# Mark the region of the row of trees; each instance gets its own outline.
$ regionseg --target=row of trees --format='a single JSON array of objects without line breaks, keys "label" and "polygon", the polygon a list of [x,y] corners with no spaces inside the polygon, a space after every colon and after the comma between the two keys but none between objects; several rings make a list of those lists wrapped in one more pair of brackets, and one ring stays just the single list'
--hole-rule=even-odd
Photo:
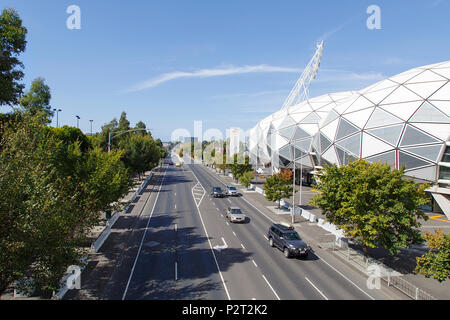
[{"label": "row of trees", "polygon": [[421,220],[429,219],[419,207],[429,203],[430,200],[425,191],[431,185],[427,184],[419,184],[404,176],[404,169],[391,169],[390,164],[370,163],[364,160],[356,160],[344,166],[327,166],[319,173],[317,188],[321,192],[313,197],[311,204],[320,208],[328,221],[344,231],[346,237],[357,240],[363,247],[366,255],[368,248],[384,248],[392,255],[396,254],[403,248],[407,248],[414,243],[422,243],[427,239],[429,250],[424,256],[417,258],[417,266],[414,272],[443,281],[450,278],[450,236],[438,230],[433,234],[426,232],[425,236],[420,233]]},{"label": "row of trees", "polygon": [[[55,128],[48,126],[53,115],[50,106],[51,93],[43,78],[36,79],[27,93],[23,94],[24,86],[21,82],[24,75],[19,57],[26,47],[26,30],[17,12],[11,9],[4,9],[0,16],[0,105],[12,106],[14,111],[0,116],[0,293],[15,281],[20,289],[37,290],[46,295],[59,288],[59,282],[69,266],[80,265],[89,232],[101,220],[100,212],[118,209],[122,205],[120,201],[130,188],[132,177],[156,166],[160,158],[165,155],[161,141],[156,140],[147,132],[124,134],[113,140],[111,152],[107,152],[109,133],[117,134],[122,130],[132,130],[124,112],[119,122],[114,120],[102,128],[102,132],[92,137],[85,136],[79,129],[71,127]],[[146,128],[141,121],[135,128]]]},{"label": "row of trees", "polygon": [[91,137],[92,144],[107,152],[109,143],[111,149],[123,150],[123,160],[126,166],[133,175],[140,175],[157,166],[160,159],[167,156],[167,149],[163,145],[160,139],[154,139],[144,123],[140,120],[133,128],[128,120],[126,112],[122,112],[118,122],[116,118],[103,126],[101,132]]}]

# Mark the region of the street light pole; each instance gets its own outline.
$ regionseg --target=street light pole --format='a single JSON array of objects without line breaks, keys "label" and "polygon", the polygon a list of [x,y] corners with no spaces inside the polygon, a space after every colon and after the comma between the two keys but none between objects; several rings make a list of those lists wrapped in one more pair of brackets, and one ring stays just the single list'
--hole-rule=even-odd
[{"label": "street light pole", "polygon": [[115,132],[116,134],[112,136],[111,137],[111,132],[108,133],[108,153],[110,152],[111,148],[111,139],[112,139],[125,133],[139,131],[149,131],[152,129],[137,128],[139,129],[135,129],[122,131]]},{"label": "street light pole", "polygon": [[93,129],[92,128],[93,120],[89,120],[91,124],[91,137],[93,134]]},{"label": "street light pole", "polygon": [[295,179],[296,175],[295,158],[295,150],[294,153],[293,170],[293,192],[292,209],[292,223],[294,223],[295,205]]},{"label": "street light pole", "polygon": [[63,111],[60,109],[53,109],[54,112],[55,110],[57,117],[57,126],[55,127],[59,128],[59,112]]},{"label": "street light pole", "polygon": [[77,122],[77,128],[79,128],[79,122],[80,118],[77,114],[76,116]]}]

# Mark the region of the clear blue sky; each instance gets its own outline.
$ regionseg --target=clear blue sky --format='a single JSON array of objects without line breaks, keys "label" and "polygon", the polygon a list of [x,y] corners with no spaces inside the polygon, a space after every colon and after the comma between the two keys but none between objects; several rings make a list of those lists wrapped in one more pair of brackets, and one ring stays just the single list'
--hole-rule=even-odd
[{"label": "clear blue sky", "polygon": [[[133,126],[138,120],[143,120],[156,136],[168,141],[174,128],[184,128],[193,131],[193,120],[203,120],[203,129],[217,128],[224,132],[227,127],[238,126],[245,130],[250,129],[261,119],[280,108],[314,51],[317,40],[325,39],[324,57],[317,80],[311,86],[311,96],[346,90],[357,90],[384,78],[418,66],[450,60],[450,0],[406,0],[386,1],[340,0],[316,1],[208,0],[174,1],[38,0],[1,0],[1,8],[12,7],[17,9],[28,29],[28,48],[21,58],[25,65],[27,90],[32,80],[40,76],[44,77],[52,90],[52,106],[64,109],[59,118],[61,124],[76,125],[75,115],[81,116],[80,127],[85,133],[90,131],[90,119],[94,119],[94,132],[125,110]],[[367,7],[373,4],[380,6],[382,30],[370,30],[366,27]],[[74,4],[81,8],[81,30],[66,29],[67,7]]]}]

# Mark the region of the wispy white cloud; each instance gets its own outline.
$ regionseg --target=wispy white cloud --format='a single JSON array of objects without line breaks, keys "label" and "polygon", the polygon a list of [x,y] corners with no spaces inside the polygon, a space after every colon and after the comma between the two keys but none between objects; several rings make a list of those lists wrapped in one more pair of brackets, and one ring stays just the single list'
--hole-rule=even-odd
[{"label": "wispy white cloud", "polygon": [[135,92],[140,91],[154,87],[166,82],[182,78],[202,78],[223,76],[232,75],[252,73],[273,72],[282,72],[299,73],[303,69],[264,65],[257,65],[255,66],[247,66],[235,67],[233,66],[225,68],[208,69],[204,69],[191,72],[178,71],[169,73],[162,74],[158,76],[135,85],[123,91],[125,92]]},{"label": "wispy white cloud", "polygon": [[213,99],[223,99],[236,98],[240,98],[251,97],[249,98],[265,96],[277,95],[284,94],[282,95],[286,95],[290,92],[289,91],[288,89],[284,89],[280,90],[272,90],[264,91],[249,93],[235,93],[227,94],[217,95],[210,97]]},{"label": "wispy white cloud", "polygon": [[387,78],[382,73],[378,72],[366,72],[360,73],[348,71],[343,70],[341,71],[336,70],[335,72],[329,72],[320,74],[316,82],[325,82],[358,81],[377,81]]},{"label": "wispy white cloud", "polygon": [[346,26],[351,23],[356,19],[360,17],[355,15],[340,25],[324,33],[319,37],[316,40],[316,42],[324,41],[331,37],[333,35],[339,32]]}]

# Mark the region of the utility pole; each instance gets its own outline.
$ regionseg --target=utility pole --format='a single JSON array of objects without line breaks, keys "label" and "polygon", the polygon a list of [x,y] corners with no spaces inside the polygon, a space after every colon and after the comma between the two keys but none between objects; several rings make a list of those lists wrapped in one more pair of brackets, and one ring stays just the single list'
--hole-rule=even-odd
[{"label": "utility pole", "polygon": [[80,118],[77,114],[76,116],[77,122],[77,128],[79,128],[79,122]]}]

